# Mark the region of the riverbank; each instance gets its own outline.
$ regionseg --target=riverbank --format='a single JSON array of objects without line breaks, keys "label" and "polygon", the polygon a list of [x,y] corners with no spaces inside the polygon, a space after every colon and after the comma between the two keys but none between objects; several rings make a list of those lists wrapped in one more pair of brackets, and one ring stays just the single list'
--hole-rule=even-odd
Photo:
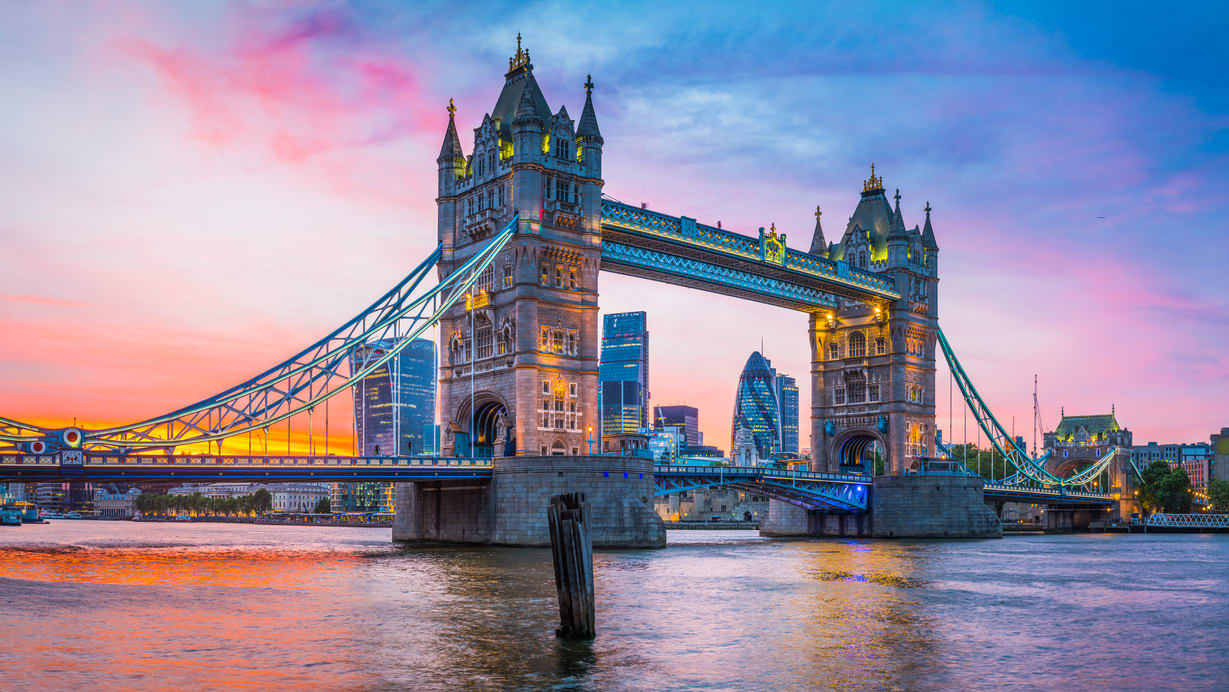
[{"label": "riverbank", "polygon": [[755,521],[724,521],[720,522],[708,521],[679,521],[675,522],[664,522],[667,530],[758,530],[759,526],[759,522]]}]

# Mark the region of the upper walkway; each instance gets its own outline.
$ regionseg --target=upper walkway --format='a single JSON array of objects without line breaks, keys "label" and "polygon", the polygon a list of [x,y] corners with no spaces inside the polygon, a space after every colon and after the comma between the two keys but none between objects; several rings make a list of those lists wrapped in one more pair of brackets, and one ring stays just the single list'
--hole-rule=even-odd
[{"label": "upper walkway", "polygon": [[890,276],[855,268],[842,261],[834,261],[785,247],[784,237],[772,233],[756,238],[697,223],[695,219],[671,216],[604,198],[602,202],[602,269],[803,311],[836,307],[838,297],[864,301],[896,300],[901,297]]}]

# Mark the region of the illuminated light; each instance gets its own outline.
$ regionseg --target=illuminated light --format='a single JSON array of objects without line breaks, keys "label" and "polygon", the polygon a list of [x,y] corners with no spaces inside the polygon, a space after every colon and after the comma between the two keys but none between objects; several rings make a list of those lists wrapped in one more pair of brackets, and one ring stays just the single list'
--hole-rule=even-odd
[{"label": "illuminated light", "polygon": [[549,154],[550,150],[550,137],[549,133],[544,133],[542,137],[542,154]]},{"label": "illuminated light", "polygon": [[466,311],[482,307],[488,306],[490,302],[489,295],[485,289],[482,289],[476,297],[468,293],[465,296]]}]

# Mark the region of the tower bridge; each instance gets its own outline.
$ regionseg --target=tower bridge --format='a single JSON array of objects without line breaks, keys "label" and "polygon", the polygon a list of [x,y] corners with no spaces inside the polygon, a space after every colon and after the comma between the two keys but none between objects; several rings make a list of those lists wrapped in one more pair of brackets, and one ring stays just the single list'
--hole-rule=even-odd
[{"label": "tower bridge", "polygon": [[[399,481],[396,538],[516,543],[544,542],[546,497],[555,492],[584,490],[595,504],[596,541],[609,545],[663,545],[664,531],[648,503],[653,496],[713,486],[744,487],[773,498],[766,533],[858,532],[879,535],[999,535],[998,521],[984,503],[983,481],[964,472],[925,474],[926,462],[942,454],[935,446],[936,357],[942,350],[981,429],[1017,472],[992,492],[1061,503],[1075,496],[1049,488],[1080,488],[1080,502],[1103,502],[1108,496],[1088,497],[1091,471],[1073,479],[1056,477],[1001,429],[938,329],[938,247],[928,202],[923,226],[906,227],[898,189],[891,204],[874,165],[839,241],[826,241],[818,207],[808,252],[789,248],[774,224],[751,235],[702,224],[691,218],[624,204],[604,194],[602,138],[589,78],[579,122],[562,106],[552,114],[519,41],[494,107],[474,129],[470,154],[462,148],[452,101],[437,165],[438,248],[400,283],[346,324],[281,364],[214,397],[146,421],[103,430],[49,429],[0,417],[0,442],[13,450],[0,457],[0,473],[9,478],[229,478]],[[654,466],[649,459],[587,455],[598,420],[598,284],[603,270],[805,312],[811,356],[811,458],[809,471],[737,467]],[[399,353],[411,340],[439,326],[442,457],[347,457],[266,453],[274,429],[306,419],[309,435],[322,408],[328,440],[328,402]],[[875,478],[864,462],[872,449],[883,455],[885,476]],[[223,454],[223,445],[247,440],[247,455]],[[203,446],[207,453],[183,456],[173,452]],[[841,517],[864,516],[853,527]],[[253,455],[253,436],[264,449]],[[425,289],[429,273],[439,280]]]}]

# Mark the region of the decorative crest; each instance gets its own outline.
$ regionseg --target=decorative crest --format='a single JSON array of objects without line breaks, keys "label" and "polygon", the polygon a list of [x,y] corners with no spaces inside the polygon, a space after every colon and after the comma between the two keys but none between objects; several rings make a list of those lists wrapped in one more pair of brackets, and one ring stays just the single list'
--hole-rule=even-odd
[{"label": "decorative crest", "polygon": [[864,182],[864,188],[863,192],[882,191],[882,178],[875,175],[875,166],[872,162],[871,167],[871,175],[869,179]]},{"label": "decorative crest", "polygon": [[821,207],[818,204],[816,207],[815,214],[814,214],[817,220],[817,223],[822,215]]},{"label": "decorative crest", "polygon": [[447,106],[447,110],[449,114],[451,120],[455,115],[456,109],[453,98],[449,98],[449,105]]},{"label": "decorative crest", "polygon": [[515,55],[509,58],[509,72],[528,65],[530,61],[529,53],[527,49],[522,49],[521,45],[522,41],[521,35],[518,31],[517,38],[517,49]]},{"label": "decorative crest", "polygon": [[594,87],[594,85],[591,78],[591,74],[588,74],[584,86],[587,96],[590,95]]},{"label": "decorative crest", "polygon": [[898,205],[901,198],[900,192],[898,187],[895,192],[894,199]]},{"label": "decorative crest", "polygon": [[928,201],[927,201],[925,206],[924,211],[928,219],[932,210],[932,209]]}]

